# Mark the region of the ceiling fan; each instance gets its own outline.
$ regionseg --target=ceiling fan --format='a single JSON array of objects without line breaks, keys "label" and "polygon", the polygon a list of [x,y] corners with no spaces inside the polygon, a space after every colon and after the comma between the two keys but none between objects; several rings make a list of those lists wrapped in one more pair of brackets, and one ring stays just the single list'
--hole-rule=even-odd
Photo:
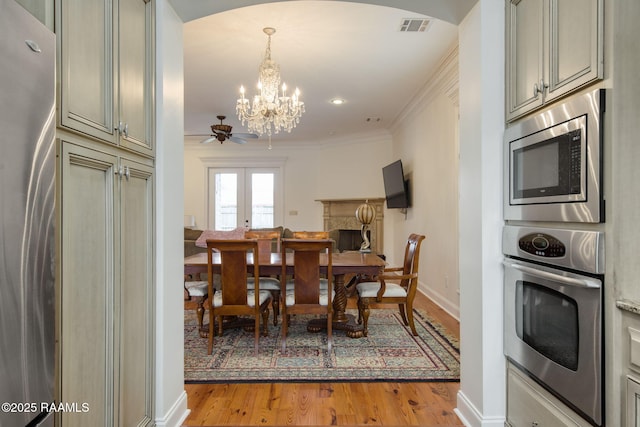
[{"label": "ceiling fan", "polygon": [[258,138],[257,134],[247,133],[237,133],[231,134],[232,126],[223,123],[223,120],[227,117],[223,115],[218,115],[217,117],[221,123],[212,125],[211,129],[213,133],[210,137],[201,141],[201,143],[207,144],[217,140],[222,144],[226,140],[228,140],[240,144],[246,144],[246,138]]}]

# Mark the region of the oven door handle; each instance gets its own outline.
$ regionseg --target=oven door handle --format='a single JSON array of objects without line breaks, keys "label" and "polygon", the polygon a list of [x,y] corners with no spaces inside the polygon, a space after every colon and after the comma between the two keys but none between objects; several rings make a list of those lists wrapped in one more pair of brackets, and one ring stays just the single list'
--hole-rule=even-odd
[{"label": "oven door handle", "polygon": [[517,263],[505,260],[503,261],[504,267],[509,267],[534,276],[545,279],[563,283],[564,284],[588,288],[599,289],[601,286],[598,280],[580,276],[580,277],[571,276],[571,277],[550,272],[530,267]]}]

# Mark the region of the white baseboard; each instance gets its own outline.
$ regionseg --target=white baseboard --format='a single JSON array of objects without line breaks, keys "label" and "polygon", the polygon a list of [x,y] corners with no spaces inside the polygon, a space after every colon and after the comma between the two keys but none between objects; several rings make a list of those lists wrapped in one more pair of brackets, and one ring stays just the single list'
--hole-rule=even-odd
[{"label": "white baseboard", "polygon": [[178,427],[182,426],[190,412],[187,405],[187,396],[186,391],[183,391],[179,397],[166,414],[161,418],[156,418],[155,427]]},{"label": "white baseboard", "polygon": [[418,285],[418,291],[425,295],[440,307],[446,312],[454,318],[459,321],[460,317],[459,306],[452,303],[440,294],[436,292],[431,288],[419,282]]},{"label": "white baseboard", "polygon": [[505,427],[505,417],[484,417],[467,397],[462,390],[457,393],[457,406],[454,411],[463,424],[468,427]]}]

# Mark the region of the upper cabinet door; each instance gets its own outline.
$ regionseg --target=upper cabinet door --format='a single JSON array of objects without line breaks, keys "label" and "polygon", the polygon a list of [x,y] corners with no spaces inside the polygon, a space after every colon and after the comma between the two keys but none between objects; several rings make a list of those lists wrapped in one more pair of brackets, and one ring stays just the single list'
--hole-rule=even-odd
[{"label": "upper cabinet door", "polygon": [[154,153],[153,134],[153,110],[154,104],[153,81],[153,7],[149,0],[128,0],[124,1],[98,0],[60,0],[60,7],[58,33],[60,49],[59,72],[60,126],[151,157]]},{"label": "upper cabinet door", "polygon": [[521,115],[521,111],[533,109],[542,105],[543,101],[543,96],[540,85],[544,78],[544,25],[543,14],[544,4],[543,0],[507,0],[507,14],[506,67],[507,85],[506,91],[507,97],[507,116]]},{"label": "upper cabinet door", "polygon": [[114,77],[113,14],[113,6],[110,0],[60,0],[59,29],[60,46],[59,75],[60,125],[111,143],[117,143],[116,122],[114,118],[115,104]]},{"label": "upper cabinet door", "polygon": [[506,20],[506,121],[512,121],[580,88],[603,78],[603,0],[506,0],[507,9]]},{"label": "upper cabinet door", "polygon": [[119,124],[121,132],[121,145],[144,154],[152,154],[153,150],[152,136],[153,132],[153,79],[152,6],[149,0],[128,0],[119,2],[119,29],[118,33],[119,41]]},{"label": "upper cabinet door", "polygon": [[602,0],[550,0],[550,28],[548,94],[546,99],[551,100],[586,83],[603,78],[603,41]]}]

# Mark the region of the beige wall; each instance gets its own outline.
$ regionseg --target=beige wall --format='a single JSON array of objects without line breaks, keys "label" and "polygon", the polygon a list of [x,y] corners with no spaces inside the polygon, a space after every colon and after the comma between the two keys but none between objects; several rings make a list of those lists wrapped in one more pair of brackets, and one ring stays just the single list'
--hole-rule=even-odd
[{"label": "beige wall", "polygon": [[218,161],[222,159],[236,159],[240,166],[245,165],[283,161],[284,199],[284,215],[283,226],[293,229],[321,230],[323,226],[322,204],[315,200],[329,198],[343,198],[382,197],[384,193],[381,169],[388,161],[391,151],[391,139],[389,135],[370,135],[364,138],[318,143],[305,143],[281,145],[274,143],[272,150],[267,150],[267,141],[251,142],[245,145],[239,145],[232,143],[202,145],[197,142],[186,142],[185,147],[185,214],[196,216],[197,227],[206,227],[206,164],[214,159]]},{"label": "beige wall", "polygon": [[404,238],[414,231],[427,236],[423,244],[420,268],[420,289],[458,319],[459,317],[458,238],[458,102],[457,96],[458,80],[457,49],[444,59],[437,75],[430,79],[419,99],[411,105],[394,131],[393,159],[402,158],[405,173],[410,179],[411,206],[406,215],[396,211],[389,213],[387,219],[392,225],[394,239],[389,241],[396,257],[400,257],[404,248]]}]

